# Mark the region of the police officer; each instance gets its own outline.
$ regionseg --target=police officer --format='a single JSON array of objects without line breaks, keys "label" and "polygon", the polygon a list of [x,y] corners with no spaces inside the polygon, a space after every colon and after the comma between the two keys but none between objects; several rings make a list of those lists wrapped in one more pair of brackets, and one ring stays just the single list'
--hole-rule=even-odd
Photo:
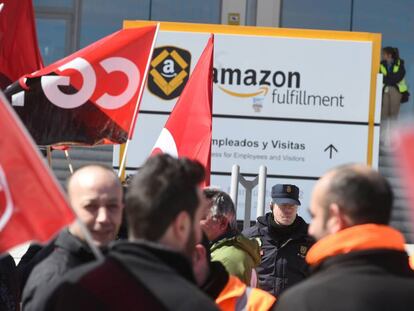
[{"label": "police officer", "polygon": [[308,267],[305,261],[306,254],[314,240],[307,235],[308,225],[301,217],[297,215],[298,206],[300,206],[299,195],[299,189],[296,185],[282,184],[273,185],[271,194],[272,198],[270,206],[271,211],[264,216],[259,217],[256,224],[242,233],[247,237],[252,238],[257,238],[261,243],[261,263],[257,268],[259,283],[259,287],[278,297],[285,289],[299,282],[308,276]]}]

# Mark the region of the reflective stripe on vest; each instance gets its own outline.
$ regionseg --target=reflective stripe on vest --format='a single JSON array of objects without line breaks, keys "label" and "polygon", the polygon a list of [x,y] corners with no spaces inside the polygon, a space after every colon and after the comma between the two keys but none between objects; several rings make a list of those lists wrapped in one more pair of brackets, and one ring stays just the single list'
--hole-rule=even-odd
[{"label": "reflective stripe on vest", "polygon": [[246,287],[246,289],[244,293],[238,298],[236,302],[235,311],[247,311],[248,301],[250,297],[252,290],[250,287]]},{"label": "reflective stripe on vest", "polygon": [[228,283],[216,299],[216,301],[221,311],[231,311],[235,310],[240,311],[266,311],[270,309],[274,304],[276,302],[276,298],[268,293],[262,290],[255,288],[248,287],[241,281],[236,277],[230,275]]},{"label": "reflective stripe on vest", "polygon": [[[408,91],[408,87],[404,78],[397,84],[400,93],[403,93]],[[382,63],[380,66],[380,71],[385,77],[388,74],[387,69]],[[400,60],[398,60],[397,65],[396,63],[393,67],[393,73],[397,73],[399,71],[400,67]]]}]

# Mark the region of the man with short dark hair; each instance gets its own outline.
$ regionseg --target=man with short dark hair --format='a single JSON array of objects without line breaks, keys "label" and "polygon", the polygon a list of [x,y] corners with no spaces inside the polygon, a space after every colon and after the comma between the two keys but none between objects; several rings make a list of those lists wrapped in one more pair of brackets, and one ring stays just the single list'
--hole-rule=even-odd
[{"label": "man with short dark hair", "polygon": [[277,306],[278,311],[297,310],[363,311],[400,310],[411,310],[414,303],[414,272],[409,268],[408,256],[404,248],[404,239],[400,232],[388,226],[391,214],[393,195],[389,184],[379,173],[365,166],[359,165],[346,165],[330,171],[317,182],[312,195],[310,210],[313,219],[308,232],[319,241],[309,251],[306,257],[307,262],[311,265],[313,272],[311,277],[282,295]]},{"label": "man with short dark hair", "polygon": [[[79,218],[90,232],[94,244],[102,249],[115,239],[121,223],[123,207],[122,198],[122,188],[119,180],[112,169],[101,165],[88,165],[79,169],[69,178],[67,187],[69,202]],[[24,288],[22,302],[25,310],[38,310],[38,305],[42,303],[45,298],[43,289],[48,288],[58,281],[68,271],[80,265],[93,261],[95,257],[87,243],[79,222],[75,222],[67,228],[63,229],[54,241],[44,249],[46,256],[32,270]]]},{"label": "man with short dark hair", "polygon": [[301,204],[299,197],[299,189],[297,186],[288,184],[278,184],[272,187],[270,208],[271,212],[258,218],[256,225],[242,232],[246,237],[256,238],[261,241],[261,264],[257,267],[258,279],[260,288],[267,291],[277,297],[286,289],[303,280],[308,276],[308,266],[305,261],[305,256],[313,241],[307,234],[308,224],[297,213],[298,208]]},{"label": "man with short dark hair", "polygon": [[126,212],[128,223],[129,241],[120,241],[114,244],[104,261],[89,264],[72,271],[66,276],[53,292],[45,307],[37,310],[217,310],[215,304],[202,292],[197,288],[192,269],[191,260],[196,245],[201,239],[200,221],[206,211],[206,201],[199,186],[204,179],[204,169],[201,164],[185,159],[177,159],[164,154],[151,157],[138,172],[129,187],[126,199]]}]

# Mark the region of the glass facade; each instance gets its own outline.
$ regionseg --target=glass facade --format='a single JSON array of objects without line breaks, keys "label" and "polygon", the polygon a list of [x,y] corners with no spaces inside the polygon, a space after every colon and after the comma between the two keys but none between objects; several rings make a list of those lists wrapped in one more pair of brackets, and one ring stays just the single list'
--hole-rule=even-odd
[{"label": "glass facade", "polygon": [[[40,48],[46,65],[121,28],[124,19],[133,19],[209,23],[220,23],[221,5],[221,0],[118,0],[33,0],[36,11],[36,19]],[[405,61],[407,74],[406,79],[410,88],[414,90],[414,20],[411,15],[414,10],[414,1],[407,0],[283,0],[281,6],[280,27],[297,28],[311,28],[315,29],[378,32],[383,34],[383,46],[391,45],[399,48],[401,56]],[[246,0],[247,6],[246,20],[249,25],[255,24],[255,8],[258,0]],[[410,115],[414,113],[413,95],[408,103],[403,105],[401,111],[402,116]]]},{"label": "glass facade", "polygon": [[73,0],[35,0],[34,3],[37,6],[59,7],[73,8]]},{"label": "glass facade", "polygon": [[221,0],[190,0],[192,1],[184,0],[153,0],[151,3],[151,10],[150,19],[153,20],[168,21],[183,22],[206,23],[220,23],[221,4]]},{"label": "glass facade", "polygon": [[306,0],[286,0],[282,2],[281,26],[287,28],[303,28],[314,29],[337,30],[350,30],[351,8],[351,0],[314,0],[310,1]]},{"label": "glass facade", "polygon": [[400,115],[401,117],[413,115],[414,111],[414,102],[413,98],[414,94],[414,23],[413,15],[414,9],[414,1],[410,0],[355,0],[353,13],[353,30],[358,31],[377,32],[382,33],[382,46],[389,46],[398,47],[401,58],[405,60],[406,74],[406,79],[411,92],[411,97],[410,102],[402,105]]},{"label": "glass facade", "polygon": [[38,36],[38,41],[43,60],[45,64],[49,64],[54,62],[66,56],[67,54],[67,37],[69,36],[69,32],[68,21],[64,19],[42,18],[36,18],[36,24]]},{"label": "glass facade", "polygon": [[118,30],[122,29],[123,20],[127,19],[148,20],[149,14],[150,0],[120,0],[116,1],[110,0],[87,0],[81,2],[80,35],[80,47],[86,46],[97,40]]},{"label": "glass facade", "polygon": [[[406,79],[412,94],[414,94],[414,20],[411,13],[414,12],[414,1],[410,0],[316,0],[309,1],[307,0],[285,0],[282,5],[281,22],[281,27],[298,28],[325,29],[328,30],[348,30],[366,32],[374,32],[382,34],[382,46],[388,46],[399,47],[401,58],[405,60],[407,74]],[[409,103],[402,105],[400,117],[411,116],[414,112],[414,101],[412,95]]]}]

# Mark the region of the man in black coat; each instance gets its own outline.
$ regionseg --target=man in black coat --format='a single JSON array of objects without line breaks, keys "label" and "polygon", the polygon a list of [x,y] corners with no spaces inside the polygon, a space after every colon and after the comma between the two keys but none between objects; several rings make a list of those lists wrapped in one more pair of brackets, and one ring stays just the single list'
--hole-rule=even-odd
[{"label": "man in black coat", "polygon": [[[68,181],[68,195],[70,203],[80,219],[90,231],[93,242],[96,246],[102,249],[115,239],[121,223],[123,207],[122,198],[122,188],[119,180],[111,168],[98,165],[90,165],[77,170]],[[38,310],[38,306],[45,297],[41,292],[45,288],[49,288],[55,283],[68,271],[73,268],[91,261],[95,258],[90,248],[85,242],[84,234],[77,222],[62,230],[55,241],[47,248],[53,248],[47,258],[40,258],[40,262],[32,270],[24,288],[22,300],[24,310]]]},{"label": "man in black coat", "polygon": [[272,193],[271,212],[257,219],[257,223],[253,227],[246,229],[243,233],[246,237],[259,239],[261,243],[261,263],[257,268],[259,288],[267,291],[277,297],[287,288],[305,279],[308,275],[308,266],[305,261],[305,255],[314,241],[307,235],[308,225],[301,217],[297,215],[297,210],[300,205],[299,196],[299,188],[294,185],[284,185],[278,184],[272,187]]},{"label": "man in black coat", "polygon": [[308,251],[306,259],[313,269],[311,277],[284,293],[277,302],[277,310],[282,311],[298,310],[311,311],[321,310],[340,311],[353,311],[412,310],[414,305],[414,273],[409,267],[408,256],[404,249],[404,238],[399,232],[387,225],[390,219],[393,197],[392,191],[387,181],[378,173],[364,166],[358,165],[347,165],[331,171],[321,178],[316,185],[312,196],[310,210],[313,219],[308,232],[319,241]]},{"label": "man in black coat", "polygon": [[19,311],[19,302],[20,294],[18,278],[15,262],[12,256],[5,254],[0,256],[0,311]]},{"label": "man in black coat", "polygon": [[103,262],[95,262],[70,271],[52,291],[45,305],[40,305],[37,310],[168,310],[218,310],[214,302],[197,287],[192,271],[191,258],[196,245],[201,239],[200,221],[207,213],[208,203],[198,186],[204,179],[204,169],[201,164],[185,159],[176,159],[168,155],[164,154],[151,157],[138,172],[129,187],[126,199],[126,212],[129,230],[129,241],[116,242]]}]

